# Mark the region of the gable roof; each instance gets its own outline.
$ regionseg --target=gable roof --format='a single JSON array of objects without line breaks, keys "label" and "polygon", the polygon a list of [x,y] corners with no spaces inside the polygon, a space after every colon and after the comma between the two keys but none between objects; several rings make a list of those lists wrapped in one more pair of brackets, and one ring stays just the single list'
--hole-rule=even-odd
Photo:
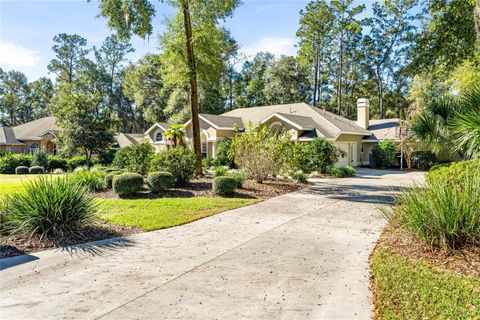
[{"label": "gable roof", "polygon": [[[233,130],[237,125],[239,129],[245,128],[243,123],[242,118],[229,116],[224,114],[220,115],[205,114],[201,113],[203,114],[199,114],[199,118],[212,126],[216,129],[225,130]],[[184,124],[185,127],[191,123],[191,119]]]},{"label": "gable roof", "polygon": [[312,130],[314,129],[316,125],[312,120],[311,118],[292,114],[279,113],[276,112],[259,122],[262,123],[262,124],[275,117],[288,123],[300,130]]},{"label": "gable roof", "polygon": [[26,145],[15,138],[15,135],[12,128],[10,127],[6,127],[0,126],[0,144],[3,145]]},{"label": "gable roof", "polygon": [[120,148],[136,144],[141,144],[144,140],[144,134],[129,134],[119,133],[115,138]]},{"label": "gable roof", "polygon": [[53,131],[58,129],[56,125],[56,117],[45,117],[35,120],[16,126],[12,128],[16,139],[21,140],[40,140],[45,133],[49,132],[53,133]]},{"label": "gable roof", "polygon": [[380,140],[391,140],[398,141],[400,138],[400,120],[397,118],[393,118],[391,119],[374,119],[369,121],[369,125],[368,130],[373,134],[365,141],[370,141],[374,142]]},{"label": "gable roof", "polygon": [[158,128],[163,129],[161,130],[166,131],[170,126],[170,125],[164,122],[157,122],[148,129],[145,133],[145,134],[149,134],[153,129]]}]

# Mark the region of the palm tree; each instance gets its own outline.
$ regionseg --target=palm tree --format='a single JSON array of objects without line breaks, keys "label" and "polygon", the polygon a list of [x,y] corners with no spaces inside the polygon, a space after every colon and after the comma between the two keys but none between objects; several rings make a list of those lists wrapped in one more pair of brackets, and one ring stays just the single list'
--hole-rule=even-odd
[{"label": "palm tree", "polygon": [[183,125],[177,124],[172,124],[165,132],[165,136],[173,142],[173,146],[176,148],[179,144],[183,146],[185,143],[185,138],[186,136],[184,131],[183,130]]}]

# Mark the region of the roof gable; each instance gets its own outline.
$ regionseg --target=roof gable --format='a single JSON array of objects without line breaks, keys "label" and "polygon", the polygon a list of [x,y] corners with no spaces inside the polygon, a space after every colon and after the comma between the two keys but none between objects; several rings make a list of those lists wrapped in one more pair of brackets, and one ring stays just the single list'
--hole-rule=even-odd
[{"label": "roof gable", "polygon": [[21,140],[36,140],[40,138],[47,133],[52,133],[58,129],[56,125],[56,117],[45,117],[35,120],[16,126],[12,128],[15,135],[16,139]]}]

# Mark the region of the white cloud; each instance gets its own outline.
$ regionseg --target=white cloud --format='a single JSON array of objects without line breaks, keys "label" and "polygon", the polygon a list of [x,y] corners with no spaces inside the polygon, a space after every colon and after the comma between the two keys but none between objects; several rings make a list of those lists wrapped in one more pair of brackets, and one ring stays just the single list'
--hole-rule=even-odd
[{"label": "white cloud", "polygon": [[295,55],[297,50],[295,47],[295,39],[290,37],[265,37],[243,47],[241,50],[248,56],[254,55],[258,52],[267,51],[277,56],[284,55]]},{"label": "white cloud", "polygon": [[0,42],[0,65],[4,65],[10,67],[30,67],[35,66],[40,59],[40,51],[35,51],[10,42]]}]

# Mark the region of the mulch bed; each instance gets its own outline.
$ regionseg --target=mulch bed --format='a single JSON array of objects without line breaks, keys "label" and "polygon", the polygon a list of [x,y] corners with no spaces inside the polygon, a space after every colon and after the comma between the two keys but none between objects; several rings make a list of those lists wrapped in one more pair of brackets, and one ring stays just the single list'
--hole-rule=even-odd
[{"label": "mulch bed", "polygon": [[462,275],[480,276],[480,247],[476,246],[466,247],[452,251],[443,250],[426,244],[400,227],[390,223],[384,230],[376,246],[388,249],[393,253],[410,259],[424,262],[432,267],[453,272]]},{"label": "mulch bed", "polygon": [[[65,238],[45,238],[41,239],[38,235],[20,234],[8,239],[0,237],[0,259],[53,248],[65,247],[71,245],[129,235],[142,232],[139,228],[125,227],[102,221],[98,221],[92,226],[84,229],[82,236]],[[229,196],[229,198],[246,198],[263,200],[305,188],[309,184],[299,184],[290,180],[280,179],[273,179],[259,183],[249,180],[247,180],[243,188],[237,189],[234,195]],[[195,178],[185,187],[172,189],[158,194],[151,194],[147,189],[127,199],[181,198],[202,197],[222,197],[212,192],[212,178],[208,176],[199,178]],[[94,197],[102,199],[121,199],[110,190],[96,193]]]}]

